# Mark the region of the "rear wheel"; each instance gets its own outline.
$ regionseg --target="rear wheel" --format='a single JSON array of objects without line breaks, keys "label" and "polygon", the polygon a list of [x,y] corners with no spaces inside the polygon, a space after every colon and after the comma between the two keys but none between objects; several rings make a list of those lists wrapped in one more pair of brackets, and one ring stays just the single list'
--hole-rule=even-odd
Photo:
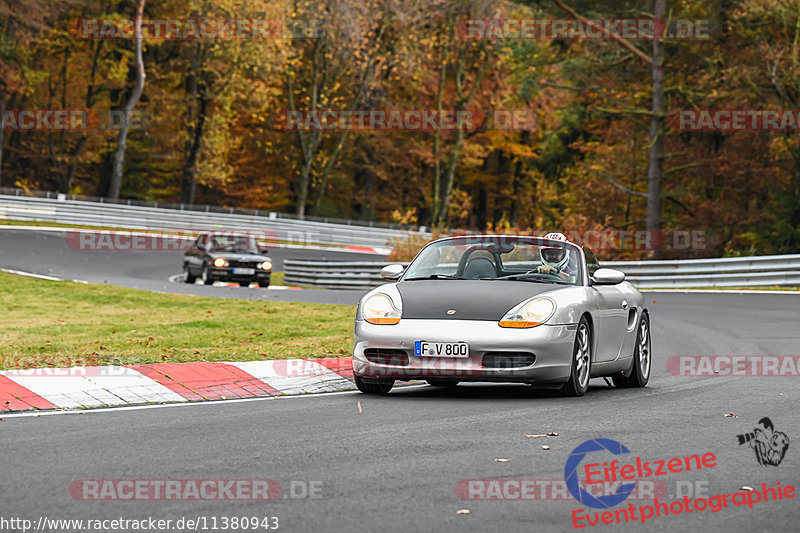
[{"label": "rear wheel", "polygon": [[645,387],[649,379],[651,364],[651,342],[649,330],[649,319],[647,314],[643,313],[639,323],[639,328],[637,334],[636,345],[633,357],[632,366],[628,376],[620,375],[613,376],[612,379],[616,387],[626,388],[639,387]]},{"label": "rear wheel", "polygon": [[359,391],[366,394],[381,395],[387,395],[394,385],[394,380],[382,382],[366,382],[358,376],[354,376],[355,383]]},{"label": "rear wheel", "polygon": [[191,274],[191,271],[189,266],[186,262],[183,267],[184,277],[185,284],[186,283],[192,284],[196,282],[197,277]]},{"label": "rear wheel", "polygon": [[459,381],[455,380],[444,379],[438,378],[433,378],[425,380],[430,386],[437,387],[454,388],[458,385]]},{"label": "rear wheel", "polygon": [[249,281],[242,281],[238,282],[240,287],[249,287],[250,283]]},{"label": "rear wheel", "polygon": [[209,270],[207,264],[204,264],[201,273],[201,278],[204,284],[207,285],[211,285],[213,284],[213,280],[210,276]]},{"label": "rear wheel", "polygon": [[571,363],[571,371],[569,379],[561,388],[561,392],[564,396],[577,397],[583,396],[587,390],[590,377],[592,353],[592,341],[591,330],[585,317],[582,317],[578,325]]}]

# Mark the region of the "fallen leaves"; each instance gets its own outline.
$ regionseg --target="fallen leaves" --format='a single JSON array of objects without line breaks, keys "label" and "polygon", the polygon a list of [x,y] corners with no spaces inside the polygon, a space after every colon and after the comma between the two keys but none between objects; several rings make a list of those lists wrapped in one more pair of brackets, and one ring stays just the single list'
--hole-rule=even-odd
[{"label": "fallen leaves", "polygon": [[754,489],[753,487],[747,486],[744,486],[740,487],[740,490],[749,491],[753,491]]},{"label": "fallen leaves", "polygon": [[461,510],[457,510],[456,513],[458,515],[464,515],[471,514],[471,511],[468,509],[459,509]]},{"label": "fallen leaves", "polygon": [[495,462],[509,462],[510,460],[511,459],[503,458],[497,458],[496,457]]},{"label": "fallen leaves", "polygon": [[551,447],[547,445],[543,445],[540,447],[544,450],[549,450],[550,448]]},{"label": "fallen leaves", "polygon": [[360,401],[357,402],[357,406],[359,414],[360,415],[362,415],[362,407]]}]

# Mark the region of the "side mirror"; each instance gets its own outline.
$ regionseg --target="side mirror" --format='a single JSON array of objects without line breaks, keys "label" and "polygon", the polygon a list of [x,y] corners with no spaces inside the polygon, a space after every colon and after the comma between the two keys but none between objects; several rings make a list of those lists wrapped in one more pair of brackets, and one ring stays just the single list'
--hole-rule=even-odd
[{"label": "side mirror", "polygon": [[607,268],[597,269],[592,277],[593,284],[600,285],[615,285],[623,282],[625,278],[625,274],[619,270]]},{"label": "side mirror", "polygon": [[260,243],[257,243],[257,246],[260,253],[264,253],[265,254],[269,252],[269,248],[265,245]]},{"label": "side mirror", "polygon": [[404,270],[403,266],[399,264],[393,264],[385,266],[381,269],[380,273],[381,277],[388,281],[395,281],[400,278]]}]

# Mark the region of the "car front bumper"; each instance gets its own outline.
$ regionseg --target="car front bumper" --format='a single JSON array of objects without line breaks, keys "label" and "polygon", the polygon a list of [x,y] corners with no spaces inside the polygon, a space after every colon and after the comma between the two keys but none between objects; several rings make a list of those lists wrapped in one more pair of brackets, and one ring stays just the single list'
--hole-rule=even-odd
[{"label": "car front bumper", "polygon": [[[544,386],[561,384],[569,378],[577,325],[542,325],[532,328],[502,328],[496,322],[465,320],[442,320],[402,319],[397,325],[374,325],[358,319],[355,323],[354,334],[353,363],[354,373],[366,381],[448,378],[463,381],[522,382]],[[467,342],[469,346],[469,357],[435,357],[415,355],[415,341],[442,342]],[[520,353],[533,354],[534,360],[529,363],[529,357],[505,357],[495,355]]]},{"label": "car front bumper", "polygon": [[247,281],[260,281],[269,282],[271,275],[271,270],[267,271],[260,269],[256,269],[254,274],[237,274],[233,272],[233,268],[229,267],[209,267],[209,277],[215,281],[230,281],[234,282]]}]

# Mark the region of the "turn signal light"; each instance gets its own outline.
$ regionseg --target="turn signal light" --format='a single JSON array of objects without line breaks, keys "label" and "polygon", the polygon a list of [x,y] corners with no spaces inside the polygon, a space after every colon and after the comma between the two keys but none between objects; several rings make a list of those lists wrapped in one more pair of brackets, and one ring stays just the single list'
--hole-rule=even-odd
[{"label": "turn signal light", "polygon": [[390,317],[375,317],[373,318],[366,318],[365,320],[369,323],[379,325],[393,325],[399,323],[400,318]]},{"label": "turn signal light", "polygon": [[539,322],[528,321],[510,320],[504,320],[499,322],[500,327],[513,328],[531,328],[542,324]]}]

